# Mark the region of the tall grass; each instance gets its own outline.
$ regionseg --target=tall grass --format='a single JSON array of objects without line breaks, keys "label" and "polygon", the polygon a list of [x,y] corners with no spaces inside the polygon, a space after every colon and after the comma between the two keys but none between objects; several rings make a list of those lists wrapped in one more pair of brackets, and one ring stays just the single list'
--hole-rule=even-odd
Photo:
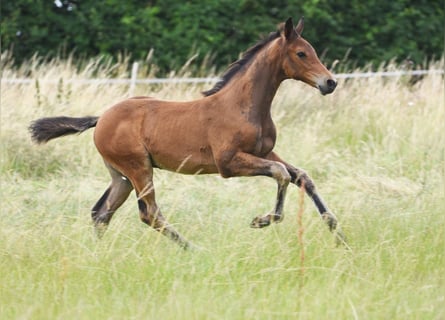
[{"label": "tall grass", "polygon": [[[129,87],[122,85],[67,84],[66,79],[108,76],[127,77],[120,65],[101,66],[94,59],[80,70],[67,60],[39,63],[37,59],[18,70],[4,64],[2,77],[31,77],[36,80],[31,85],[1,84],[1,130],[0,319],[418,319],[443,319],[445,315],[445,236],[445,112],[443,75],[430,75],[411,86],[405,78],[373,78],[342,81],[333,95],[323,97],[309,86],[292,81],[283,83],[274,102],[273,111],[278,131],[277,152],[291,163],[308,171],[315,181],[319,190],[338,217],[349,240],[350,250],[338,247],[308,199],[302,202],[298,189],[290,187],[283,223],[261,230],[249,229],[251,218],[272,209],[276,185],[273,180],[259,177],[224,180],[216,176],[184,176],[157,170],[155,177],[158,201],[168,219],[180,232],[203,250],[183,253],[175,244],[139,222],[135,197],[131,196],[116,214],[107,233],[100,242],[95,238],[90,221],[89,211],[109,183],[108,175],[92,142],[92,130],[77,136],[65,137],[43,146],[32,145],[26,129],[30,121],[43,116],[66,115],[70,116],[99,115],[111,105],[127,96]],[[199,98],[203,85],[137,86],[135,94],[178,100]],[[57,85],[45,83],[43,79],[61,79]],[[444,61],[430,65],[433,69],[444,68]],[[296,214],[303,209],[304,213],[300,227]],[[304,266],[301,253],[304,248]]]}]

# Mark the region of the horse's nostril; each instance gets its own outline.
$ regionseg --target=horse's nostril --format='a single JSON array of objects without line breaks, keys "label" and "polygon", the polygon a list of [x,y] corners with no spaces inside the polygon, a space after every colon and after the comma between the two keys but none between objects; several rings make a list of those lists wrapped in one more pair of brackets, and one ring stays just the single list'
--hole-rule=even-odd
[{"label": "horse's nostril", "polygon": [[328,88],[332,90],[335,89],[335,88],[337,84],[337,82],[335,80],[329,79],[328,78],[327,83]]}]

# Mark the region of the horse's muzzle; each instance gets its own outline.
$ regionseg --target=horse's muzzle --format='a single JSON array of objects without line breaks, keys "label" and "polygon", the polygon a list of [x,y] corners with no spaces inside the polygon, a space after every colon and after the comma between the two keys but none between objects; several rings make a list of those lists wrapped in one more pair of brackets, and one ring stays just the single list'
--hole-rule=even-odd
[{"label": "horse's muzzle", "polygon": [[324,95],[332,93],[335,89],[337,85],[337,81],[336,81],[333,79],[327,79],[327,80],[322,83],[323,84],[318,84],[317,86],[320,91],[322,95]]}]

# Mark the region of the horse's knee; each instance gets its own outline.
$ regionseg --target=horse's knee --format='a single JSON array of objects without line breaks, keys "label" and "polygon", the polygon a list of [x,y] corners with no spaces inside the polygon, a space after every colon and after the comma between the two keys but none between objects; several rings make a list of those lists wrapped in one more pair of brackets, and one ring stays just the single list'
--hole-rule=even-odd
[{"label": "horse's knee", "polygon": [[290,181],[292,180],[292,176],[291,175],[283,164],[277,162],[272,166],[270,168],[271,175],[280,185],[287,186]]},{"label": "horse's knee", "polygon": [[295,176],[294,180],[292,181],[299,187],[301,187],[303,185],[307,193],[308,192],[310,194],[314,192],[315,190],[315,185],[313,181],[305,171],[300,170]]}]

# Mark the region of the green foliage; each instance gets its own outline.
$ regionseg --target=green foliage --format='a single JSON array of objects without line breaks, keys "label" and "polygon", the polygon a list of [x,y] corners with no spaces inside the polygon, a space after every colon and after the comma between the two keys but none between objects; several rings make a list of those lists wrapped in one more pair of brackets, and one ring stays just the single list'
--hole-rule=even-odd
[{"label": "green foliage", "polygon": [[207,0],[179,1],[175,0],[151,1],[134,0],[130,1],[109,0],[105,1],[81,0],[48,1],[44,0],[19,0],[2,3],[1,35],[3,48],[12,48],[16,62],[20,63],[37,52],[41,55],[58,56],[75,51],[88,57],[100,54],[115,57],[120,53],[131,54],[134,60],[145,59],[149,50],[154,49],[154,63],[164,71],[173,70],[184,64],[194,53],[199,52],[197,63],[201,63],[211,54],[213,64],[221,68],[236,59],[238,54],[256,41],[260,35],[273,31],[276,24],[291,16],[296,20],[304,14],[307,24],[305,36],[320,53],[325,52],[325,61],[329,63],[337,59],[341,60],[350,49],[349,58],[361,66],[370,62],[378,64],[396,57],[400,59],[410,58],[418,63],[433,57],[439,58],[443,55],[444,13],[443,3],[438,0],[400,0],[394,1],[372,0],[368,1],[352,0],[329,1],[325,0],[294,1],[290,3],[283,0]]}]

